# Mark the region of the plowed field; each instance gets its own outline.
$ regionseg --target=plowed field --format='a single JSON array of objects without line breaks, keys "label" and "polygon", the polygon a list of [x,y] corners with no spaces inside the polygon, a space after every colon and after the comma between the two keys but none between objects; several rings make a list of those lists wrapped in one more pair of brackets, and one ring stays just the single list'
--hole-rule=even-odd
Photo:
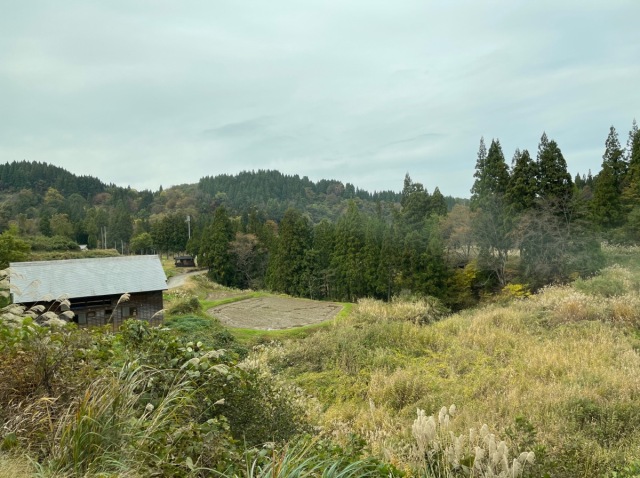
[{"label": "plowed field", "polygon": [[310,300],[279,297],[265,297],[261,298],[252,298],[211,308],[207,312],[218,319],[226,326],[237,328],[248,328],[266,330],[284,329],[314,324],[333,318],[342,309],[341,305],[336,303],[315,301]]}]

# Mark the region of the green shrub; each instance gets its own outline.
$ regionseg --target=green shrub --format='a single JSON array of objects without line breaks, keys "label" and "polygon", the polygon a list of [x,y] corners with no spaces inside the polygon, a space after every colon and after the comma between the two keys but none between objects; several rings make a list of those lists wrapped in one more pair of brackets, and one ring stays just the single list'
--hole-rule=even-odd
[{"label": "green shrub", "polygon": [[577,430],[586,436],[595,439],[602,447],[611,447],[626,437],[636,434],[640,427],[640,404],[629,402],[598,403],[594,400],[581,398],[567,404],[569,415]]},{"label": "green shrub", "polygon": [[191,314],[198,313],[202,311],[202,307],[198,298],[193,296],[178,300],[168,311],[170,315],[178,315]]},{"label": "green shrub", "polygon": [[77,243],[71,239],[63,236],[56,236],[50,237],[41,235],[26,238],[27,241],[31,246],[32,251],[64,251],[79,250],[79,247]]},{"label": "green shrub", "polygon": [[200,342],[210,348],[217,349],[224,349],[233,353],[242,358],[246,357],[249,351],[246,346],[237,341],[233,334],[216,319],[208,317],[189,315],[184,316],[172,317],[165,321],[165,326],[171,329],[188,342]]},{"label": "green shrub", "polygon": [[622,279],[606,276],[599,275],[588,279],[577,279],[573,284],[574,288],[583,293],[593,295],[605,297],[612,297],[622,295],[626,293],[625,285]]}]

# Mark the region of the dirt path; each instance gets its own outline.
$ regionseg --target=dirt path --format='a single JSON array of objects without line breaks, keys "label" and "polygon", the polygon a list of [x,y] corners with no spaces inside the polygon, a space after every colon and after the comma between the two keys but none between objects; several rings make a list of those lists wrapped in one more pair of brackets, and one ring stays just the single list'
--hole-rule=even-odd
[{"label": "dirt path", "polygon": [[168,289],[172,289],[176,288],[181,287],[186,283],[187,278],[195,275],[199,275],[206,274],[207,270],[202,270],[200,271],[195,271],[182,274],[178,275],[172,277],[167,280],[167,285]]},{"label": "dirt path", "polygon": [[335,303],[280,297],[264,297],[243,300],[238,302],[223,305],[207,310],[209,314],[217,318],[226,326],[238,328],[248,328],[264,330],[270,330],[283,329],[319,323],[332,318],[342,309],[342,305]]}]

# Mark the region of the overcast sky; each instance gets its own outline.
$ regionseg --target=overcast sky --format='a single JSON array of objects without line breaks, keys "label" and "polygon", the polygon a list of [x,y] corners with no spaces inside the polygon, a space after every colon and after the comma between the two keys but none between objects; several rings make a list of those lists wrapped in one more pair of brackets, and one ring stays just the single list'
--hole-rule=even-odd
[{"label": "overcast sky", "polygon": [[640,0],[503,0],[481,1],[439,0],[107,0],[0,0],[0,162],[27,160],[46,162],[123,186],[148,189],[198,181],[202,176],[256,169],[273,169],[314,179],[338,179],[368,190],[401,190],[405,172],[431,192],[437,185],[445,195],[468,197],[480,137],[499,138],[509,163],[516,147],[535,153],[542,130],[559,143],[572,173],[599,170],[609,125],[615,125],[624,146],[633,118],[640,120]]}]

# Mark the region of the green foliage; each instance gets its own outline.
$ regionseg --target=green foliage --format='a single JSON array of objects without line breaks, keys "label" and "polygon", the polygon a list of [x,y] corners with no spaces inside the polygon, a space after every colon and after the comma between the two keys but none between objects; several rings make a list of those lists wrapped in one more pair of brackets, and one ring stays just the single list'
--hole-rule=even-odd
[{"label": "green foliage", "polygon": [[624,466],[620,466],[618,470],[612,472],[606,475],[606,478],[640,478],[640,461],[635,460],[629,464]]},{"label": "green foliage", "polygon": [[563,206],[557,202],[549,203],[540,201],[534,209],[527,211],[520,216],[517,228],[513,236],[520,251],[520,272],[523,280],[527,281],[534,289],[553,282],[563,282],[580,277],[589,276],[604,266],[604,259],[599,242],[585,221],[580,220],[580,204],[575,202]]},{"label": "green foliage", "polygon": [[49,237],[41,235],[25,238],[25,240],[30,246],[32,251],[72,251],[79,250],[79,247],[77,243],[68,237],[58,236]]},{"label": "green foliage", "polygon": [[30,245],[26,242],[17,237],[17,231],[15,227],[0,234],[0,269],[4,269],[8,267],[10,262],[18,262],[27,260],[30,249]]},{"label": "green foliage", "polygon": [[538,178],[538,197],[545,201],[555,202],[562,206],[570,201],[572,197],[572,180],[570,175],[567,170],[567,165],[560,149],[555,141],[548,139],[544,132],[539,142],[537,158]]},{"label": "green foliage", "polygon": [[137,254],[144,254],[151,250],[153,246],[153,239],[150,233],[144,232],[131,238],[130,247],[131,251]]},{"label": "green foliage", "polygon": [[193,313],[197,313],[201,311],[202,307],[198,298],[194,296],[179,299],[179,300],[169,308],[168,312],[172,315],[181,315]]},{"label": "green foliage", "polygon": [[199,258],[200,256],[200,264],[208,268],[208,274],[210,279],[222,285],[228,286],[233,284],[234,271],[232,265],[232,260],[229,249],[229,245],[233,237],[233,231],[231,222],[225,208],[221,206],[215,210],[213,222],[206,230],[201,240]]},{"label": "green foliage", "polygon": [[485,201],[495,195],[504,195],[507,189],[509,180],[509,175],[508,170],[499,140],[492,140],[488,153],[486,151],[483,138],[481,138],[477,161],[474,176],[476,179],[471,190],[472,194],[471,201],[472,206],[477,206],[482,207]]},{"label": "green foliage", "polygon": [[247,478],[290,478],[322,476],[324,478],[353,478],[368,477],[391,478],[405,476],[401,471],[372,457],[367,457],[363,449],[364,443],[354,436],[344,448],[328,440],[307,437],[303,437],[281,449],[274,448],[272,451],[267,449],[248,455],[247,460],[253,456],[251,463],[247,463],[247,472],[243,476]]},{"label": "green foliage", "polygon": [[[152,223],[150,232],[154,246],[159,250],[167,253],[172,252],[178,252],[186,250],[188,238],[188,230],[185,216],[179,213],[175,213],[164,216],[159,220]],[[126,217],[120,219],[126,222]]]},{"label": "green foliage", "polygon": [[511,204],[515,212],[520,212],[532,208],[536,198],[538,188],[537,181],[537,165],[530,156],[529,152],[526,149],[521,152],[517,149],[513,158],[513,169],[510,176],[506,192],[507,201]]},{"label": "green foliage", "polygon": [[607,403],[584,398],[578,398],[567,404],[567,412],[576,430],[588,437],[595,439],[602,447],[611,447],[628,437],[636,433],[640,424],[640,405],[634,402],[625,402]]},{"label": "green foliage", "polygon": [[606,141],[606,147],[603,156],[602,169],[595,179],[595,185],[591,205],[594,223],[606,228],[616,227],[622,224],[624,217],[624,211],[622,207],[622,194],[625,183],[624,179],[627,172],[627,165],[624,159],[624,152],[620,146],[617,133],[612,125]]},{"label": "green foliage", "polygon": [[237,341],[234,335],[218,321],[209,317],[198,316],[194,315],[183,315],[181,316],[171,317],[165,321],[165,326],[176,332],[186,342],[191,342],[204,344],[207,348],[218,349],[223,349],[242,358],[246,357],[248,353],[248,349]]},{"label": "green foliage", "polygon": [[306,276],[308,263],[305,258],[312,244],[312,230],[307,218],[295,209],[288,209],[285,213],[279,228],[275,248],[270,257],[267,271],[266,284],[270,289],[293,295],[307,296],[307,285]]},{"label": "green foliage", "polygon": [[599,275],[598,275],[587,279],[578,278],[573,284],[576,289],[586,294],[605,297],[613,297],[622,295],[628,291],[622,278]]},{"label": "green foliage", "polygon": [[336,296],[341,300],[353,301],[365,294],[365,280],[363,267],[365,239],[365,233],[363,219],[356,206],[355,202],[350,202],[345,215],[341,217],[336,226],[334,249],[331,261],[331,265],[336,275]]}]

